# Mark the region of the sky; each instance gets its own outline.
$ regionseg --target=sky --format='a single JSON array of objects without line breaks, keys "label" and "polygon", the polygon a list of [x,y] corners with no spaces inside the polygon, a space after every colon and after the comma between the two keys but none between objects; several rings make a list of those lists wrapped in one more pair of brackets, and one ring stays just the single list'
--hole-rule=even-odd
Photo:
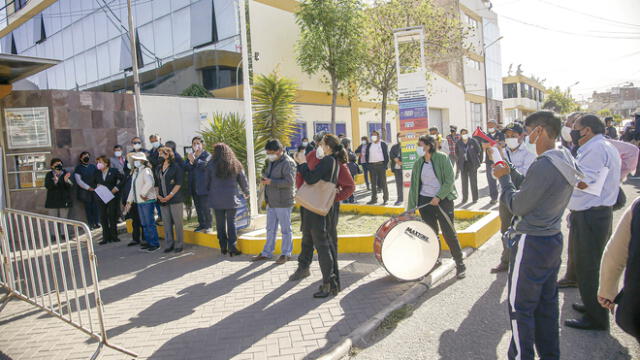
[{"label": "sky", "polygon": [[505,37],[501,41],[503,75],[506,75],[510,64],[513,64],[513,74],[518,64],[522,64],[524,75],[532,75],[545,80],[544,85],[548,87],[557,85],[565,89],[571,85],[571,92],[577,100],[587,99],[595,91],[605,91],[614,86],[622,85],[630,81],[640,87],[640,0],[492,0],[493,10],[498,14],[501,35]]}]

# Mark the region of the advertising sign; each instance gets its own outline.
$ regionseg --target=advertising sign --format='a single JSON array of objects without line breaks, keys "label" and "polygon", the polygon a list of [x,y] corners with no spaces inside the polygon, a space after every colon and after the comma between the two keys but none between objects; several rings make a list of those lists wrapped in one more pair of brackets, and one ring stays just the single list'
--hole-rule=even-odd
[{"label": "advertising sign", "polygon": [[8,144],[8,149],[21,149],[43,147],[51,147],[51,133],[49,123],[49,109],[46,107],[36,107],[32,108],[5,108],[5,120],[7,132]]}]

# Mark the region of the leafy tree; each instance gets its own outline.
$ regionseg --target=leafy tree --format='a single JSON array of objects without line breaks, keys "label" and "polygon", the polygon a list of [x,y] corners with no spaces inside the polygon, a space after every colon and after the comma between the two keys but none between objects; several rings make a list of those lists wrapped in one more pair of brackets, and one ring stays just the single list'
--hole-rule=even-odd
[{"label": "leafy tree", "polygon": [[211,93],[205,88],[202,85],[194,83],[187,88],[182,91],[181,96],[192,97],[210,98],[213,97]]},{"label": "leafy tree", "polygon": [[606,117],[613,117],[614,122],[618,124],[622,121],[623,117],[619,114],[615,114],[609,109],[603,109],[598,111],[597,110],[597,115],[598,115],[604,119]]},{"label": "leafy tree", "polygon": [[258,75],[255,80],[253,88],[254,122],[254,130],[263,140],[278,139],[286,146],[290,146],[290,138],[295,132],[296,127],[295,120],[295,111],[293,103],[295,100],[297,91],[295,82],[293,80],[279,76],[275,71],[268,75]]},{"label": "leafy tree", "polygon": [[[230,146],[246,170],[248,169],[247,160],[246,127],[245,120],[240,117],[237,113],[231,113],[225,114],[219,113],[215,113],[212,119],[208,124],[206,129],[201,132],[207,151],[212,152],[214,144],[222,142]],[[265,161],[264,147],[267,141],[254,130],[254,152],[256,167],[256,173],[259,174]]]},{"label": "leafy tree", "polygon": [[331,116],[331,130],[335,133],[336,111],[336,104],[339,89],[353,79],[359,67],[362,57],[363,50],[362,33],[362,5],[360,0],[302,0],[296,16],[296,21],[300,29],[300,35],[297,45],[297,60],[303,71],[309,74],[315,74],[320,72],[329,77],[327,81],[330,85],[332,97]]},{"label": "leafy tree", "polygon": [[[382,138],[386,138],[386,113],[388,101],[397,98],[397,76],[393,29],[423,25],[425,32],[425,56],[428,64],[435,64],[450,60],[461,56],[466,48],[463,41],[468,31],[460,22],[457,17],[440,6],[434,4],[432,0],[376,0],[371,6],[364,10],[364,38],[366,46],[359,79],[359,83],[364,90],[375,90],[381,95],[381,120]],[[411,63],[419,64],[420,51],[419,46],[404,46],[399,48],[401,59],[412,59]]]},{"label": "leafy tree", "polygon": [[569,90],[563,92],[560,87],[556,85],[556,87],[549,90],[547,92],[545,100],[543,104],[543,109],[548,109],[560,114],[566,114],[578,110],[579,106],[575,100],[571,95]]}]

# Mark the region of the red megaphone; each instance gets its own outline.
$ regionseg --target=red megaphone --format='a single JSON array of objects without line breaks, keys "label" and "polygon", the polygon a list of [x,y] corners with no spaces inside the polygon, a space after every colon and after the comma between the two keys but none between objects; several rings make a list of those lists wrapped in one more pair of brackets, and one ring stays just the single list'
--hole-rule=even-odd
[{"label": "red megaphone", "polygon": [[488,142],[491,146],[495,146],[497,143],[496,141],[492,139],[484,132],[482,130],[480,127],[477,127],[477,128],[472,135],[474,137],[476,137],[484,141]]}]

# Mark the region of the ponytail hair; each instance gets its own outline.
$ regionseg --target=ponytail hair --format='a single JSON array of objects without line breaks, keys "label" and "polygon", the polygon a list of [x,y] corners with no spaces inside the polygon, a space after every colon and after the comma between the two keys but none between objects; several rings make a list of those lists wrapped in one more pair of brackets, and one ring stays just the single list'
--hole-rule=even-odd
[{"label": "ponytail hair", "polygon": [[341,143],[338,137],[332,134],[326,134],[322,139],[325,145],[329,146],[331,148],[333,155],[340,163],[345,164],[348,162],[348,158],[346,149]]}]

